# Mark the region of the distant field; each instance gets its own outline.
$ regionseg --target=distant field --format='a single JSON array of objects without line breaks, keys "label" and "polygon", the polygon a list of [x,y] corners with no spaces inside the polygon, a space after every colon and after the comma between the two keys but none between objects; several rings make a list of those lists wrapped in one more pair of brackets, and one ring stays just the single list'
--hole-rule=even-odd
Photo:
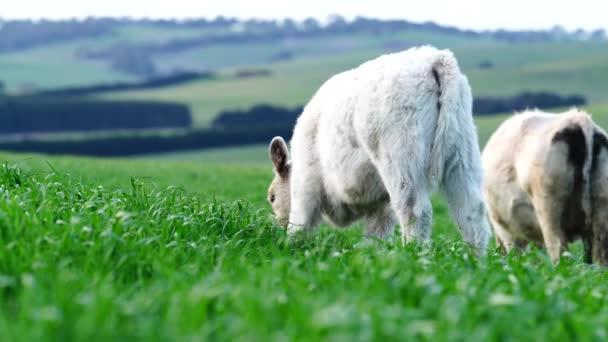
[{"label": "distant field", "polygon": [[[513,95],[524,90],[543,91],[552,91],[562,94],[582,94],[593,103],[607,102],[608,84],[604,81],[608,75],[608,45],[588,42],[534,43],[510,44],[502,42],[491,42],[483,41],[457,42],[439,41],[447,45],[437,45],[453,49],[470,81],[475,95]],[[195,116],[195,124],[203,128],[221,111],[227,109],[243,109],[258,103],[271,103],[289,106],[305,103],[322,83],[332,75],[355,66],[382,53],[382,49],[353,52],[332,56],[306,56],[292,61],[267,65],[276,73],[271,77],[243,79],[227,77],[211,82],[206,81],[157,90],[110,93],[102,97],[116,99],[174,99],[189,104]],[[495,65],[494,69],[480,70],[477,65],[483,60],[492,61]],[[231,59],[236,50],[226,56]]]},{"label": "distant field", "polygon": [[[256,145],[237,147],[210,149],[181,152],[164,153],[153,155],[147,155],[141,158],[148,159],[182,160],[194,162],[215,163],[247,163],[265,165],[269,165],[268,148],[267,144]],[[483,147],[491,135],[502,122],[512,114],[477,117],[475,121],[477,126],[480,145]],[[608,104],[592,106],[585,108],[599,125],[608,130]],[[559,112],[567,109],[556,109],[552,112]]]},{"label": "distant field", "polygon": [[108,82],[135,80],[132,76],[111,70],[107,63],[77,58],[75,54],[77,50],[82,48],[99,49],[121,43],[146,42],[158,43],[167,41],[171,39],[186,38],[205,35],[209,30],[182,28],[164,29],[153,25],[137,25],[125,26],[111,33],[92,39],[84,39],[41,46],[23,51],[0,53],[0,81],[4,82],[11,91],[28,84],[43,88],[50,88],[92,84]]},{"label": "distant field", "polygon": [[[139,24],[120,27],[111,33],[99,37],[59,43],[11,53],[0,53],[0,79],[13,90],[27,84],[45,88],[59,87],[128,80],[133,80],[131,76],[110,70],[108,63],[80,59],[75,56],[76,51],[81,48],[98,49],[109,47],[116,44],[149,43],[160,43],[175,39],[181,39],[197,37],[212,33],[222,33],[224,30],[193,28],[166,28],[150,25]],[[175,69],[202,68],[222,69],[239,66],[260,65],[267,65],[277,53],[286,51],[295,54],[296,58],[341,55],[379,49],[383,51],[394,49],[395,45],[403,47],[428,41],[462,43],[469,40],[427,33],[413,33],[407,32],[388,34],[379,37],[371,35],[352,35],[321,38],[284,40],[278,43],[260,43],[236,45],[218,44],[202,48],[195,48],[181,52],[161,55],[154,57],[157,67],[161,71],[170,71]]]},{"label": "distant field", "polygon": [[75,54],[78,49],[85,48],[103,48],[119,43],[126,43],[138,41],[161,42],[176,38],[186,38],[205,34],[202,30],[185,28],[168,30],[152,26],[139,25],[135,26],[127,26],[109,34],[93,39],[85,39],[42,46],[23,51],[7,53],[0,53],[0,81],[4,81],[11,90],[27,84],[32,84],[38,87],[47,88],[83,85],[98,83],[134,80],[131,76],[111,70],[109,66],[100,61],[94,61],[77,58]]},{"label": "distant field", "polygon": [[269,164],[268,153],[268,144],[261,144],[259,145],[251,145],[239,147],[223,148],[178,152],[166,153],[162,153],[154,155],[146,155],[141,157],[144,159],[150,159],[179,160],[195,162],[212,163],[223,163],[227,164],[236,163],[259,164]]},{"label": "distant field", "polygon": [[123,81],[132,80],[132,77],[112,71],[109,67],[99,62],[79,59],[74,54],[76,48],[82,44],[87,44],[87,41],[65,43],[35,48],[20,52],[0,53],[0,81],[4,81],[10,91],[25,87],[33,86],[39,88],[48,88],[69,86],[103,82]]},{"label": "distant field", "polygon": [[[217,44],[211,47],[195,48],[179,54],[169,54],[156,58],[157,63],[165,67],[182,67],[219,69],[230,68],[237,66],[268,66],[279,53],[290,53],[296,60],[336,56],[346,57],[350,55],[371,55],[401,50],[415,45],[430,44],[461,46],[479,41],[478,39],[447,36],[433,33],[417,32],[393,32],[380,35],[358,33],[352,34],[340,34],[310,38],[295,38],[282,40],[278,42],[258,43],[248,43],[239,45],[229,44]],[[317,64],[317,68],[323,67]]]},{"label": "distant field", "polygon": [[[150,90],[112,92],[98,96],[106,99],[167,101],[188,104],[193,114],[194,128],[206,128],[219,112],[226,110],[245,109],[257,104],[266,103],[293,107],[305,104],[324,81],[336,73],[356,66],[385,52],[402,50],[409,46],[427,43],[454,50],[462,68],[469,78],[474,94],[480,96],[507,96],[528,90],[557,92],[564,95],[583,94],[597,110],[605,114],[608,101],[608,46],[605,42],[581,41],[514,43],[485,39],[455,37],[433,33],[409,32],[397,32],[383,35],[362,34],[292,39],[287,39],[278,43],[261,43],[234,45],[218,44],[204,48],[195,48],[179,53],[154,56],[160,69],[213,67],[217,69],[217,79],[190,82],[176,86]],[[0,69],[4,71],[0,79],[8,82],[9,88],[26,84],[33,78],[37,86],[50,87],[134,79],[129,76],[114,72],[102,63],[77,59],[73,53],[80,47],[99,48],[122,42],[160,42],[177,38],[187,38],[208,33],[203,30],[185,28],[166,30],[151,26],[131,26],[97,39],[76,41],[38,48],[16,53],[0,54]],[[243,154],[234,149],[223,157],[223,152],[200,152],[200,160],[249,160],[266,159],[266,151],[254,149],[250,154]],[[234,71],[247,67],[265,68],[273,72],[271,77],[235,78]],[[76,139],[87,137],[141,134],[128,131],[118,132],[97,132],[90,134],[66,134],[44,137],[50,140],[68,137]],[[498,118],[480,120],[480,140],[484,142],[496,126]],[[280,62],[268,62],[272,57],[281,52],[293,53],[294,59]],[[198,151],[175,155],[181,159],[198,158]],[[493,63],[493,68],[481,70],[478,66],[483,60]],[[149,131],[142,134],[156,134]]]},{"label": "distant field", "polygon": [[[236,45],[218,44],[203,48],[195,48],[181,52],[155,56],[155,62],[160,70],[212,68],[222,75],[217,80],[196,82],[173,87],[153,90],[120,92],[104,94],[102,98],[180,101],[189,105],[193,112],[196,127],[206,127],[220,111],[228,109],[243,109],[259,103],[293,106],[305,103],[320,85],[333,74],[356,66],[365,61],[387,52],[403,50],[409,46],[428,44],[452,49],[470,80],[475,95],[511,95],[525,90],[552,91],[566,95],[573,93],[585,95],[593,104],[607,102],[608,85],[605,81],[608,77],[608,43],[588,41],[512,43],[487,39],[467,38],[420,32],[394,32],[381,35],[357,34],[309,38],[287,39],[277,43],[256,43]],[[131,76],[113,71],[103,63],[77,59],[73,53],[80,47],[99,48],[122,42],[161,42],[171,39],[192,37],[206,34],[205,30],[185,28],[167,30],[152,26],[127,26],[111,34],[95,39],[63,43],[14,53],[0,54],[0,78],[11,88],[32,83],[40,87],[52,87],[103,82],[134,80]],[[266,68],[274,72],[272,77],[241,79],[231,77],[235,70],[252,66]],[[293,54],[294,59],[280,62],[269,62],[273,57],[282,52]],[[494,63],[494,68],[481,70],[478,64],[483,61]]]}]

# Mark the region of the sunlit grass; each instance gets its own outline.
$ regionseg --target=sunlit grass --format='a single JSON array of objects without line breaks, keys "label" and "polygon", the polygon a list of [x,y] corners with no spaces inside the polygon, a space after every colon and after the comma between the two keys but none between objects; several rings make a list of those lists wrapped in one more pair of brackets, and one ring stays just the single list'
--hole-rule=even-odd
[{"label": "sunlit grass", "polygon": [[[583,264],[579,247],[554,268],[543,251],[505,257],[491,249],[487,257],[477,260],[460,238],[441,200],[434,201],[433,247],[409,245],[403,248],[396,239],[380,243],[363,236],[359,225],[349,230],[322,229],[314,234],[287,239],[282,229],[273,225],[264,197],[270,170],[245,165],[217,166],[194,163],[112,160],[6,155],[2,158],[15,161],[27,171],[7,165],[0,168],[0,340],[307,340],[374,340],[385,339],[474,340],[603,339],[608,332],[608,274],[603,269]],[[197,179],[186,176],[192,172],[201,174]]]}]

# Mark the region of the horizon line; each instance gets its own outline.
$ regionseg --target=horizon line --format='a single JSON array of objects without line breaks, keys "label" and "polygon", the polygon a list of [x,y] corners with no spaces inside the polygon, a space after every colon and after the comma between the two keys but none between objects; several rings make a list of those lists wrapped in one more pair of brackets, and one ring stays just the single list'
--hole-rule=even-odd
[{"label": "horizon line", "polygon": [[0,22],[13,21],[51,22],[72,21],[83,21],[91,19],[118,19],[140,21],[146,20],[155,21],[161,21],[165,20],[169,21],[184,22],[199,20],[203,19],[208,20],[215,20],[219,18],[232,19],[240,21],[260,20],[261,21],[282,21],[291,20],[300,23],[308,19],[312,19],[325,24],[333,17],[343,17],[348,23],[360,18],[383,21],[405,21],[417,24],[435,24],[442,27],[449,28],[455,28],[465,31],[472,31],[480,33],[487,32],[494,32],[503,30],[512,32],[549,31],[558,28],[564,29],[568,32],[575,32],[579,30],[590,32],[601,30],[608,31],[603,27],[588,28],[578,27],[573,27],[569,28],[561,24],[555,24],[541,28],[509,28],[505,27],[487,28],[475,28],[458,25],[443,24],[434,20],[428,20],[418,21],[405,18],[388,17],[384,18],[376,16],[355,15],[351,16],[335,13],[327,15],[324,19],[317,16],[309,16],[301,18],[297,18],[292,16],[279,16],[275,17],[257,16],[247,16],[223,15],[221,14],[213,16],[156,16],[144,15],[140,16],[136,15],[92,15],[70,16],[53,17],[37,16],[23,17],[19,16],[11,17],[0,15]]}]

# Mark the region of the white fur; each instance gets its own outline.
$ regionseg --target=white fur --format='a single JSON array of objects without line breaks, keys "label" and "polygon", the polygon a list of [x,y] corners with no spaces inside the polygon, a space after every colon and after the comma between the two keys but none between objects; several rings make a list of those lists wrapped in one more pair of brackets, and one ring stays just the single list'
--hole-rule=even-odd
[{"label": "white fur", "polygon": [[[481,189],[482,177],[480,154],[471,110],[472,96],[466,77],[462,75],[451,52],[430,47],[422,47],[380,57],[351,70],[335,75],[322,86],[308,104],[296,124],[291,145],[291,207],[288,231],[292,233],[304,229],[313,229],[323,216],[336,225],[345,226],[360,218],[366,219],[366,232],[383,237],[392,234],[396,217],[402,228],[402,242],[414,240],[428,241],[433,213],[429,195],[438,187],[447,198],[451,212],[462,232],[464,239],[483,251],[486,247],[490,232],[486,219]],[[432,70],[436,71],[440,85],[436,81]]]}]

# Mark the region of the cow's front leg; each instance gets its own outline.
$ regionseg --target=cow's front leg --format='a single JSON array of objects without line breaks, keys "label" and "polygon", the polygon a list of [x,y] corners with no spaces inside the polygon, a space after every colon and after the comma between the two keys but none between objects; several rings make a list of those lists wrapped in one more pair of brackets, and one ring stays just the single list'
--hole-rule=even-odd
[{"label": "cow's front leg", "polygon": [[321,220],[321,200],[323,195],[321,191],[321,183],[317,179],[309,178],[299,179],[294,175],[291,186],[291,207],[287,232],[291,235],[301,231],[310,231],[316,228],[319,224]]}]

